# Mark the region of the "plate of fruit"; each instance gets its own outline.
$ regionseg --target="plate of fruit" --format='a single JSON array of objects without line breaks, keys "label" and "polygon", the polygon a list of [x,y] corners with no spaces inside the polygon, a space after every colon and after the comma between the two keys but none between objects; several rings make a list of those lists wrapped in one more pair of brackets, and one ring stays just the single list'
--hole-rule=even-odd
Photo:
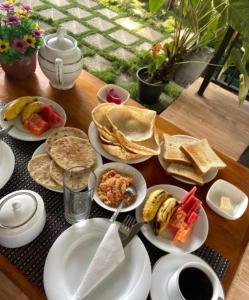
[{"label": "plate of fruit", "polygon": [[47,98],[41,97],[24,96],[16,99],[6,104],[6,106],[1,110],[0,115],[0,124],[3,129],[13,124],[15,126],[7,133],[14,138],[25,141],[36,141],[45,140],[52,132],[55,128],[60,127],[65,125],[66,121],[66,114],[63,108],[57,103]]},{"label": "plate of fruit", "polygon": [[155,246],[160,249],[169,253],[189,253],[199,248],[206,240],[208,232],[208,218],[202,206],[202,201],[195,196],[197,188],[195,187],[189,192],[179,187],[171,185],[165,185],[163,184],[150,187],[147,191],[147,195],[143,203],[136,210],[136,218],[138,222],[144,221],[145,223],[141,230],[144,236]]}]

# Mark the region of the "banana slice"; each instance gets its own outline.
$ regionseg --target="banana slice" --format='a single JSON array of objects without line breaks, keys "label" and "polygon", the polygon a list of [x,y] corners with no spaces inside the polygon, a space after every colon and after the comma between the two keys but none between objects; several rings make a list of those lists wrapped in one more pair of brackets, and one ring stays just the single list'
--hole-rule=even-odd
[{"label": "banana slice", "polygon": [[154,231],[156,235],[160,234],[163,230],[165,230],[170,219],[175,210],[177,204],[177,200],[174,198],[169,198],[163,202],[158,210],[153,224],[154,226]]},{"label": "banana slice", "polygon": [[160,206],[165,200],[171,196],[171,194],[164,190],[160,189],[152,192],[147,198],[145,204],[143,208],[143,218],[144,222],[149,222],[153,220]]}]

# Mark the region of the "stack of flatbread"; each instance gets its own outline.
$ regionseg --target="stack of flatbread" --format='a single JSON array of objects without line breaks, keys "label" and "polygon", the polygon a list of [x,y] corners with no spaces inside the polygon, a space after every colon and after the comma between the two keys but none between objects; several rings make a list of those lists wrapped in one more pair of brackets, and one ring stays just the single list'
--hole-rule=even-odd
[{"label": "stack of flatbread", "polygon": [[205,176],[209,171],[226,167],[226,165],[217,155],[210,146],[206,139],[191,141],[188,137],[180,136],[165,136],[165,142],[164,146],[163,159],[167,162],[168,166],[166,170],[169,174],[175,175],[182,178],[191,180],[197,184],[203,185]]},{"label": "stack of flatbread", "polygon": [[[96,153],[89,141],[86,133],[80,129],[69,127],[61,127],[54,131],[48,138],[45,143],[46,153],[34,156],[28,163],[28,170],[34,181],[45,187],[54,189],[63,187],[63,179],[65,170],[78,166],[82,166],[90,170],[95,165],[96,159]],[[75,188],[80,187],[85,184],[87,184],[88,176],[75,176],[74,180],[71,184]]]},{"label": "stack of flatbread", "polygon": [[137,159],[145,156],[158,155],[160,152],[159,137],[155,125],[156,112],[151,110],[128,106],[126,105],[117,105],[108,103],[104,103],[97,106],[92,112],[92,118],[98,130],[101,144],[104,150],[110,154],[122,160],[128,160]]}]

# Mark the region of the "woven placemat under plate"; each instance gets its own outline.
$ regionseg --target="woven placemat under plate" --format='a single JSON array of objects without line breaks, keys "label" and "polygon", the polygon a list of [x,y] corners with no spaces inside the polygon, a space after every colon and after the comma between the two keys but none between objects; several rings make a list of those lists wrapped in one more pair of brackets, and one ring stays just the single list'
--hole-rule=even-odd
[{"label": "woven placemat under plate", "polygon": [[[12,263],[35,285],[43,290],[43,270],[46,257],[50,248],[61,233],[69,227],[64,218],[63,198],[63,194],[52,192],[36,184],[30,177],[27,170],[27,164],[36,148],[42,143],[38,142],[24,142],[16,140],[8,136],[3,140],[10,145],[15,155],[16,163],[14,173],[9,181],[0,191],[0,198],[13,191],[23,189],[27,189],[35,191],[41,195],[44,201],[47,217],[45,226],[42,232],[34,241],[27,245],[19,248],[11,249],[0,246],[0,253],[6,257]],[[207,245],[204,245],[194,253],[205,260],[214,270],[221,281],[229,265],[229,261]],[[149,254],[152,265],[162,256],[167,254],[155,247],[149,242],[139,232],[139,236],[143,242]],[[91,218],[95,217],[110,218],[111,212],[105,210],[93,202],[91,213]],[[121,214],[118,219],[121,223],[126,214]]]}]

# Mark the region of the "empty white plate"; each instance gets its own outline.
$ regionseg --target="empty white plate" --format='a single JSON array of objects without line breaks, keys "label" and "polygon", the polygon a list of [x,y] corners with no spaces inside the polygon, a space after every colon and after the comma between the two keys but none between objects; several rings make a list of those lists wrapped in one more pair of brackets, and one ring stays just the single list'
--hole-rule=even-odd
[{"label": "empty white plate", "polygon": [[[44,271],[44,285],[46,294],[49,300],[71,300],[85,273],[110,223],[108,219],[96,218],[94,219],[89,219],[73,225],[61,234],[57,239],[49,251],[45,264]],[[151,267],[148,254],[143,244],[136,235],[125,249],[125,260],[83,300],[108,300],[112,299],[125,300],[145,300],[149,292],[151,281]]]},{"label": "empty white plate", "polygon": [[8,181],[11,177],[13,173],[15,166],[15,157],[12,150],[9,145],[2,141],[0,141],[0,188],[2,188]]}]

